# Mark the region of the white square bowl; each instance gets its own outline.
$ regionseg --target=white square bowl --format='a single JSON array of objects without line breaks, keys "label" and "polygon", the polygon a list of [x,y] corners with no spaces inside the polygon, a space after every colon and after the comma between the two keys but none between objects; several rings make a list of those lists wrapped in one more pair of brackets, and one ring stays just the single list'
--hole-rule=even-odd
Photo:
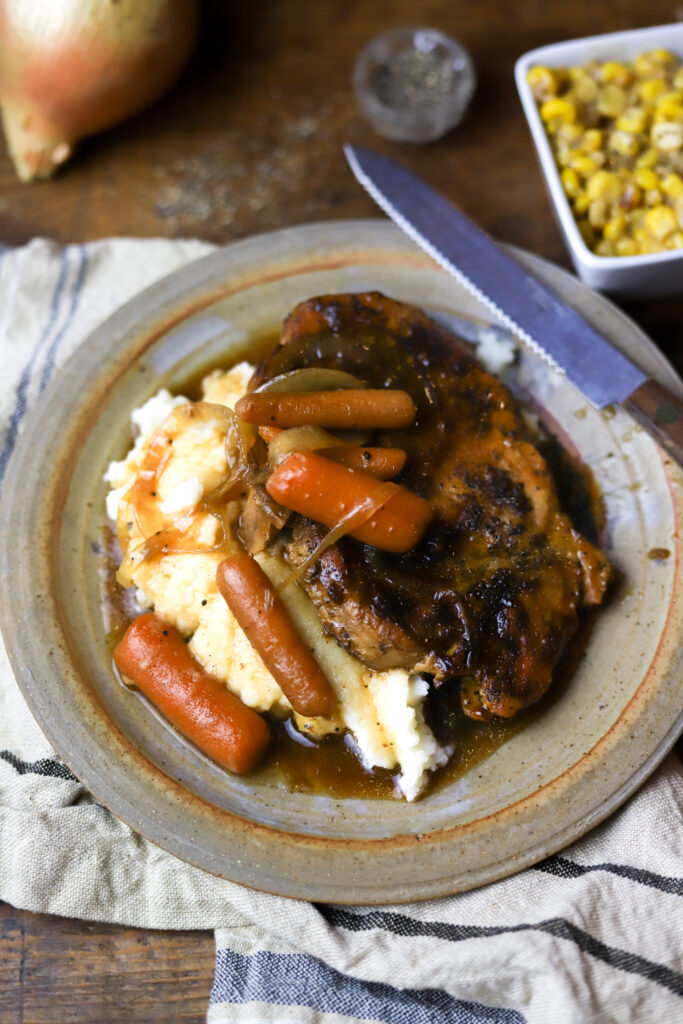
[{"label": "white square bowl", "polygon": [[683,23],[666,25],[589,37],[545,46],[529,51],[519,58],[515,66],[515,80],[554,207],[577,273],[586,284],[598,290],[641,299],[683,293],[683,249],[659,253],[620,257],[603,257],[590,251],[579,232],[574,215],[564,192],[552,150],[532,92],[526,80],[527,71],[533,66],[564,67],[583,65],[592,60],[601,61],[609,60],[630,61],[643,52],[660,48],[668,50],[683,61]]}]

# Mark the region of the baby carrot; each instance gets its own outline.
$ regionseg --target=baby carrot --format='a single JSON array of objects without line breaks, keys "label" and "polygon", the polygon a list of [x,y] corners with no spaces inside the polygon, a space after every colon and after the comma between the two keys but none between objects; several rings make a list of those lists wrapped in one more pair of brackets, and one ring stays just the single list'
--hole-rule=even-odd
[{"label": "baby carrot", "polygon": [[208,674],[191,655],[180,632],[149,612],[140,616],[132,622],[114,652],[114,660],[121,673],[140,689],[177,729],[217,762],[232,772],[242,774],[251,771],[260,760],[270,739],[269,727],[259,714],[247,706],[218,680]]},{"label": "baby carrot", "polygon": [[371,477],[338,464],[319,454],[311,452],[296,452],[289,455],[266,480],[266,491],[281,505],[330,527],[335,527],[357,508],[378,503],[376,510],[363,524],[349,531],[351,536],[363,542],[389,551],[402,552],[410,549],[419,541],[432,516],[431,506],[426,500],[398,485]]},{"label": "baby carrot", "polygon": [[319,454],[348,468],[362,472],[382,480],[389,480],[398,475],[406,462],[406,451],[396,448],[365,447],[354,445],[342,445],[318,450]]},{"label": "baby carrot", "polygon": [[336,697],[325,675],[298,634],[282,601],[269,578],[255,559],[246,553],[227,556],[218,566],[216,579],[219,590],[245,634],[296,712],[308,716],[328,715],[335,704]]},{"label": "baby carrot", "polygon": [[347,429],[368,428],[402,428],[414,425],[416,417],[416,407],[410,395],[403,390],[379,389],[340,389],[328,391],[279,393],[255,393],[243,396],[235,405],[235,412],[244,421],[261,426],[290,427],[311,424],[327,428]]},{"label": "baby carrot", "polygon": [[282,428],[263,425],[258,428],[258,432],[261,438],[267,443],[271,443],[274,438],[282,432]]}]

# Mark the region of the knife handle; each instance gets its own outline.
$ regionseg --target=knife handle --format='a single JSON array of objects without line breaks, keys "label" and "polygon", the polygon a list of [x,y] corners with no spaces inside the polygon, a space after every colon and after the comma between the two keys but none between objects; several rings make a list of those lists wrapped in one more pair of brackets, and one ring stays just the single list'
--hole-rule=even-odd
[{"label": "knife handle", "polygon": [[683,402],[662,385],[649,378],[622,402],[623,407],[643,426],[680,466],[683,466]]}]

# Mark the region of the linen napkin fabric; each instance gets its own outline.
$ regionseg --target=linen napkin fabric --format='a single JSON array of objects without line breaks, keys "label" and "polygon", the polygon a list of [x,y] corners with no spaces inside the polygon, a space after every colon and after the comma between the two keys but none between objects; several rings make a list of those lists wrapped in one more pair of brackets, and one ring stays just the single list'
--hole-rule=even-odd
[{"label": "linen napkin fabric", "polygon": [[[216,968],[208,1015],[210,1024],[269,1022],[307,1024],[432,1024],[523,1024],[644,1024],[683,1021],[681,808],[683,803],[681,763],[673,753],[629,803],[580,842],[522,873],[479,890],[421,904],[359,908],[316,905],[258,893],[213,877],[178,860],[137,835],[94,800],[52,750],[25,706],[0,643],[0,900],[31,911],[151,928],[216,930]],[[0,252],[0,487],[24,421],[60,365],[99,322],[146,284],[212,249],[200,242],[115,239],[62,249],[40,238],[24,248]]]}]

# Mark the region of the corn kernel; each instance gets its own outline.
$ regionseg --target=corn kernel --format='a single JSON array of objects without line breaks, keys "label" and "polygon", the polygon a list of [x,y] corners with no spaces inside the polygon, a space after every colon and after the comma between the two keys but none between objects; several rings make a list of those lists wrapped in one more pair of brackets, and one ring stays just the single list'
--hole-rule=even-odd
[{"label": "corn kernel", "polygon": [[583,193],[576,197],[573,204],[574,210],[578,215],[586,214],[590,205],[590,201],[586,195]]},{"label": "corn kernel", "polygon": [[667,246],[670,242],[672,248],[683,248],[683,231],[677,231],[672,234],[667,241]]},{"label": "corn kernel", "polygon": [[597,165],[592,157],[590,157],[573,150],[569,157],[568,166],[583,177],[589,177],[597,171]]},{"label": "corn kernel", "polygon": [[574,122],[576,119],[576,109],[574,105],[571,101],[560,98],[554,98],[548,100],[542,104],[540,111],[542,119],[547,123],[551,121],[558,120],[569,122]]},{"label": "corn kernel", "polygon": [[658,206],[662,203],[663,197],[662,193],[658,187],[654,189],[648,190],[644,193],[644,200],[646,205],[650,207]]},{"label": "corn kernel", "polygon": [[683,91],[675,89],[671,89],[658,97],[657,104],[661,104],[671,102],[679,104],[683,102]]},{"label": "corn kernel", "polygon": [[659,154],[655,148],[650,147],[641,153],[636,160],[636,168],[641,169],[649,169],[655,166],[659,158]]},{"label": "corn kernel", "polygon": [[625,237],[621,237],[615,243],[615,251],[618,256],[629,256],[638,254],[638,246],[636,242],[633,238]]},{"label": "corn kernel", "polygon": [[651,139],[655,147],[659,150],[666,152],[670,152],[683,147],[683,124],[674,122],[662,122],[653,125],[651,132]]},{"label": "corn kernel", "polygon": [[618,117],[622,112],[626,106],[627,98],[625,91],[615,84],[609,83],[599,90],[597,102],[597,108],[600,113],[608,117]]},{"label": "corn kernel", "polygon": [[603,230],[603,237],[611,241],[614,241],[623,235],[626,229],[626,217],[622,214],[617,214],[607,221]]},{"label": "corn kernel", "polygon": [[598,86],[595,80],[589,77],[585,77],[575,82],[570,92],[581,104],[588,104],[594,102],[598,94]]},{"label": "corn kernel", "polygon": [[615,131],[610,134],[608,142],[609,149],[625,156],[635,156],[638,152],[640,148],[640,142],[636,136],[627,132],[621,131]]},{"label": "corn kernel", "polygon": [[669,207],[661,204],[654,207],[646,213],[645,222],[646,226],[651,235],[659,241],[665,239],[667,235],[676,230],[678,226],[674,211]]},{"label": "corn kernel", "polygon": [[637,208],[629,213],[628,219],[631,227],[632,233],[637,228],[644,228],[646,211],[642,208]]},{"label": "corn kernel", "polygon": [[595,233],[587,220],[583,219],[577,221],[577,226],[584,242],[589,248],[593,248],[595,241]]},{"label": "corn kernel", "polygon": [[638,91],[641,97],[647,102],[654,103],[662,95],[666,92],[667,87],[665,82],[661,79],[649,79],[639,84]]},{"label": "corn kernel", "polygon": [[670,173],[663,178],[661,184],[662,191],[673,198],[678,199],[683,199],[683,180],[677,173]]},{"label": "corn kernel", "polygon": [[595,251],[597,255],[609,257],[614,254],[612,243],[608,240],[603,238],[599,241],[595,247]]},{"label": "corn kernel", "polygon": [[673,80],[673,84],[675,89],[683,91],[683,65],[675,75]]},{"label": "corn kernel", "polygon": [[574,123],[561,123],[557,130],[557,136],[558,144],[565,143],[573,144],[579,140],[583,134],[580,126]]},{"label": "corn kernel", "polygon": [[614,83],[620,86],[625,86],[631,83],[633,77],[631,72],[624,64],[614,61],[606,61],[600,69],[599,76],[602,81]]},{"label": "corn kernel", "polygon": [[533,94],[537,101],[542,102],[549,99],[557,94],[558,84],[558,77],[556,73],[549,68],[542,66],[537,66],[530,69],[527,74],[526,80],[531,89]]},{"label": "corn kernel", "polygon": [[592,200],[602,198],[609,202],[615,202],[619,199],[622,190],[621,183],[616,174],[603,170],[599,170],[591,177],[587,183],[587,196]]},{"label": "corn kernel", "polygon": [[562,171],[560,176],[565,194],[571,198],[575,197],[579,194],[581,187],[578,176],[574,170],[570,168],[567,168]]},{"label": "corn kernel", "polygon": [[646,190],[656,189],[659,185],[659,180],[657,176],[652,170],[645,168],[637,168],[634,174],[634,178],[638,186]]},{"label": "corn kernel", "polygon": [[683,96],[679,93],[670,93],[659,101],[654,112],[654,121],[658,123],[670,121],[677,121],[683,119]]},{"label": "corn kernel", "polygon": [[606,224],[608,217],[608,208],[606,200],[602,198],[598,198],[591,202],[588,211],[588,220],[590,225],[594,228],[602,228]]},{"label": "corn kernel", "polygon": [[662,75],[665,69],[665,66],[673,60],[672,56],[668,51],[660,50],[655,50],[639,55],[634,62],[634,69],[638,77],[645,78],[652,76]]},{"label": "corn kernel", "polygon": [[622,195],[619,201],[619,205],[623,210],[632,211],[636,209],[642,201],[643,195],[641,189],[632,181],[627,181]]},{"label": "corn kernel", "polygon": [[658,64],[665,65],[675,62],[675,56],[669,51],[661,48],[651,51],[649,55],[652,60]]},{"label": "corn kernel", "polygon": [[647,113],[643,108],[630,106],[626,108],[616,121],[616,128],[621,131],[633,133],[640,133],[645,131],[648,126],[649,117]]},{"label": "corn kernel", "polygon": [[581,148],[587,152],[594,152],[599,150],[602,145],[603,139],[603,134],[601,130],[597,129],[589,129],[584,133]]},{"label": "corn kernel", "polygon": [[638,246],[640,252],[643,252],[645,246],[650,244],[651,237],[647,229],[642,227],[634,229],[633,236]]}]

